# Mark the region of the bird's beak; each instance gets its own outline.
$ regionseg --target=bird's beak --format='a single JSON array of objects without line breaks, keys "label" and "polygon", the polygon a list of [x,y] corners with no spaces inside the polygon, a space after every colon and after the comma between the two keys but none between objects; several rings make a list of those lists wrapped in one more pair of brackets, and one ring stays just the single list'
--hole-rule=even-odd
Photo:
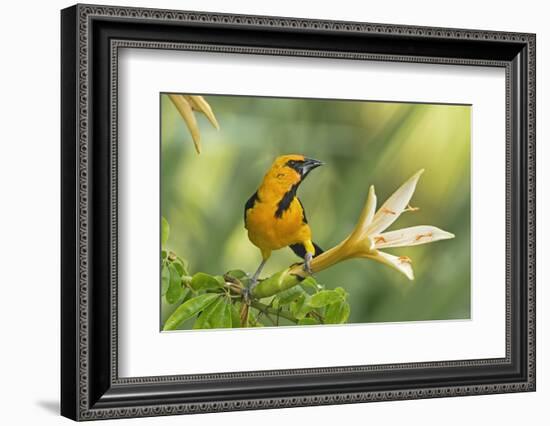
[{"label": "bird's beak", "polygon": [[304,162],[301,166],[301,173],[302,177],[304,177],[313,169],[323,165],[324,163],[318,160],[308,158],[304,158]]}]

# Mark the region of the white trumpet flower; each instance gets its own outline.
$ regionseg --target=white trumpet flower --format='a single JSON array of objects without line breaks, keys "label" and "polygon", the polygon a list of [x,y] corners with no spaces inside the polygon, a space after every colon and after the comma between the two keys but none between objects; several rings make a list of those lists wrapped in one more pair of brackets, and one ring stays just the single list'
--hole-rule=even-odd
[{"label": "white trumpet flower", "polygon": [[313,259],[311,266],[313,273],[317,272],[344,260],[352,258],[364,258],[371,259],[389,266],[404,274],[410,280],[414,279],[411,259],[406,256],[396,256],[386,253],[382,249],[412,246],[429,243],[441,240],[455,238],[454,234],[429,225],[415,226],[387,232],[383,232],[394,223],[403,212],[419,210],[409,205],[418,181],[424,170],[422,169],[416,173],[388,198],[378,211],[376,211],[377,201],[374,186],[370,187],[366,202],[357,224],[349,236],[338,245]]}]

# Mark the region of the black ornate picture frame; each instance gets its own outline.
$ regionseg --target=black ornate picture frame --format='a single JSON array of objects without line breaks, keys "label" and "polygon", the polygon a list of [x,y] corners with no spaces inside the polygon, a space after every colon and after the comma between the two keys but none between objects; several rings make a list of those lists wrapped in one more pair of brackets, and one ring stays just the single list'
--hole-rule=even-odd
[{"label": "black ornate picture frame", "polygon": [[[62,272],[61,295],[62,345],[61,414],[75,420],[85,420],[363,402],[528,391],[535,391],[535,34],[296,19],[87,5],[76,5],[61,12],[62,82]],[[121,47],[207,51],[278,56],[302,56],[322,58],[499,67],[506,71],[506,230],[506,354],[504,358],[417,363],[353,366],[176,376],[120,378],[118,374],[117,277],[118,188],[117,181],[117,122],[118,52]]]}]

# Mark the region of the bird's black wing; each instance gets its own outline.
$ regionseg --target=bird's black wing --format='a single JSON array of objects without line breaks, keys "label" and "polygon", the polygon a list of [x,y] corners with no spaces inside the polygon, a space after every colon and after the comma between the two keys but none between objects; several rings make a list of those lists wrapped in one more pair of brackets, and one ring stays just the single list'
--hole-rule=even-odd
[{"label": "bird's black wing", "polygon": [[259,199],[257,192],[255,192],[247,201],[245,204],[244,211],[244,217],[245,229],[246,227],[246,214],[249,209],[253,208],[256,202],[260,200]]},{"label": "bird's black wing", "polygon": [[[296,244],[294,244],[289,246],[296,255],[302,258],[305,258],[306,250],[304,246],[300,243]],[[298,197],[296,197],[302,209],[302,221],[305,225],[306,224],[308,223],[305,211],[305,209],[301,201]],[[313,243],[315,250],[314,256],[312,257],[315,257],[320,254],[324,252],[323,251],[317,244]]]},{"label": "bird's black wing", "polygon": [[298,197],[296,197],[302,209],[302,222],[306,224],[308,223],[307,217],[306,216],[305,209],[301,201]]},{"label": "bird's black wing", "polygon": [[[296,244],[293,244],[289,246],[295,254],[303,259],[305,258],[306,250],[304,246],[300,243]],[[312,256],[315,257],[319,255],[319,254],[323,253],[323,251],[317,244],[313,243],[315,250],[315,254]]]}]

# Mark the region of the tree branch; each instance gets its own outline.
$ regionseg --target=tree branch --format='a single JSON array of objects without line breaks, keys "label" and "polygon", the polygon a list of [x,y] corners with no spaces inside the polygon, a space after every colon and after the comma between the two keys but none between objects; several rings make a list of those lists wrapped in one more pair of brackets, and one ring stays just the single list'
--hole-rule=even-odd
[{"label": "tree branch", "polygon": [[[284,318],[292,322],[297,323],[297,320],[290,315],[282,311],[275,309],[256,300],[251,300],[249,303],[252,307],[262,312],[268,316],[268,314],[276,315]],[[224,275],[225,285],[230,291],[239,295],[242,295],[244,287],[240,280],[229,275]]]},{"label": "tree branch", "polygon": [[278,310],[270,307],[260,302],[253,300],[250,303],[251,306],[267,315],[268,314],[270,314],[277,315],[286,319],[294,323],[295,323],[299,322],[289,314],[281,310],[281,311]]}]

